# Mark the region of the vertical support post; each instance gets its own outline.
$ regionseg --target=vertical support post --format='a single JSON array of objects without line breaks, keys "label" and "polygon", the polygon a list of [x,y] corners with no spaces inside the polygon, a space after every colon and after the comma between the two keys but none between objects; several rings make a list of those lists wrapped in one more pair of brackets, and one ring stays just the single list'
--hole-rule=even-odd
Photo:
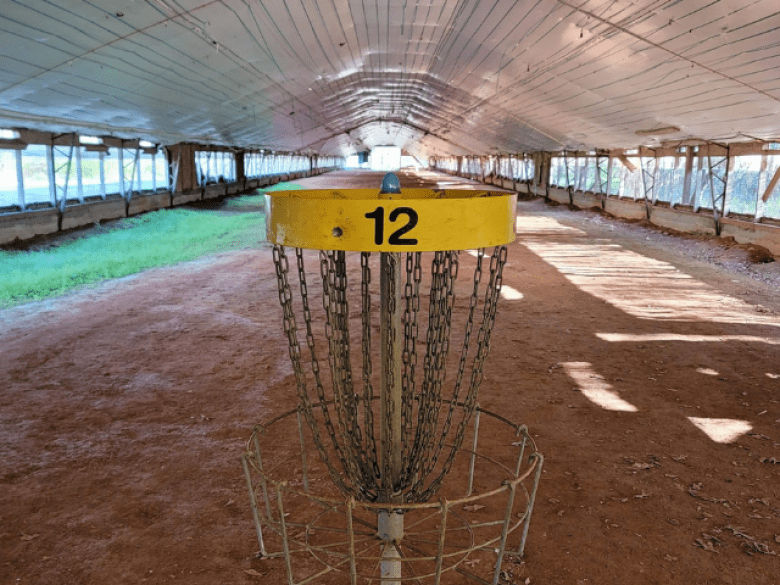
[{"label": "vertical support post", "polygon": [[692,199],[693,211],[697,212],[701,206],[701,197],[704,186],[704,167],[703,148],[701,146],[695,156],[698,158],[697,171],[693,178],[692,189],[691,195]]},{"label": "vertical support post", "polygon": [[82,170],[82,157],[81,146],[75,146],[76,162],[77,188],[77,193],[78,199],[80,203],[84,203],[83,181]]},{"label": "vertical support post", "polygon": [[768,158],[766,154],[763,154],[761,160],[758,183],[756,193],[755,192],[756,202],[754,216],[754,223],[759,223],[761,220],[765,212],[765,206],[762,195],[766,189],[767,184],[766,169],[767,171]]},{"label": "vertical support post", "polygon": [[266,557],[267,553],[265,548],[258,508],[256,495],[252,484],[250,471],[247,461],[248,453],[245,453],[241,458],[250,499],[250,504],[255,525],[261,556]]},{"label": "vertical support post", "polygon": [[124,169],[124,147],[120,144],[118,151],[119,182],[120,186],[120,192],[123,198],[126,198],[125,182]]},{"label": "vertical support post", "polygon": [[140,149],[138,149],[136,155],[136,171],[137,187],[137,191],[143,191],[142,174],[142,168],[140,156]]},{"label": "vertical support post", "polygon": [[285,515],[283,503],[283,498],[282,494],[285,484],[284,482],[277,486],[277,504],[280,521],[280,533],[283,545],[285,564],[289,585],[295,585],[292,569],[292,563],[290,553]]},{"label": "vertical support post", "polygon": [[357,585],[357,577],[355,553],[355,547],[353,521],[354,499],[355,498],[351,497],[346,501],[346,521],[347,527],[348,549],[350,568],[350,585]]},{"label": "vertical support post", "polygon": [[448,508],[448,503],[445,497],[441,497],[441,516],[439,538],[437,551],[434,581],[434,585],[440,585],[443,563],[444,551],[446,535]]},{"label": "vertical support post", "polygon": [[24,211],[26,206],[25,199],[24,180],[23,173],[22,154],[22,150],[15,150],[15,156],[17,179],[17,199],[18,205],[21,211]]},{"label": "vertical support post", "polygon": [[57,207],[56,194],[56,180],[54,162],[54,153],[52,145],[46,145],[47,153],[47,170],[49,181],[49,187],[50,203],[52,207]]},{"label": "vertical support post", "polygon": [[[643,154],[640,148],[639,157],[644,199],[644,203],[646,211],[646,217],[648,221],[651,219],[651,209],[655,191],[655,169],[657,166],[657,158],[653,157],[642,156]],[[652,159],[652,165],[644,162],[646,158]]]},{"label": "vertical support post", "polygon": [[[400,272],[401,254],[382,252],[380,256],[380,357],[380,440],[383,498],[386,503],[399,499],[393,492],[401,473],[402,446],[401,425],[402,398],[401,373],[402,336],[403,332],[401,301],[403,297],[403,286]],[[381,577],[389,579],[382,584],[399,585],[401,576],[401,559],[395,543],[401,540],[403,533],[403,515],[396,512],[381,512],[378,519],[379,535],[385,542],[382,552]]]},{"label": "vertical support post", "polygon": [[157,182],[156,159],[156,152],[152,154],[152,188],[155,193],[157,190]]},{"label": "vertical support post", "polygon": [[105,170],[105,152],[101,151],[99,154],[99,164],[100,182],[101,188],[100,192],[102,200],[105,200],[107,195],[106,191]]},{"label": "vertical support post", "polygon": [[523,531],[520,545],[518,550],[518,554],[521,558],[524,554],[524,549],[527,539],[530,523],[536,496],[541,477],[542,470],[544,459],[541,453],[535,453],[530,456],[538,459],[538,465],[534,479],[533,485],[525,515]]},{"label": "vertical support post", "polygon": [[692,186],[693,164],[693,147],[689,145],[686,149],[685,160],[684,183],[682,199],[682,205],[692,205]]},{"label": "vertical support post", "polygon": [[[381,252],[380,257],[380,427],[381,479],[380,501],[387,503],[402,503],[401,494],[394,493],[402,471],[402,373],[401,368],[403,341],[403,312],[401,308],[404,290],[401,275],[401,253]],[[396,544],[403,538],[403,514],[393,511],[379,512],[378,519],[379,536],[384,542],[380,571],[384,585],[401,585],[401,557]],[[389,195],[401,192],[399,179],[391,172],[384,177],[380,193]]]},{"label": "vertical support post", "polygon": [[707,153],[708,171],[712,209],[716,235],[720,235],[720,216],[718,208],[718,202],[715,194],[714,177],[714,167],[712,159],[711,147],[708,143]]},{"label": "vertical support post", "polygon": [[512,513],[517,485],[514,481],[509,484],[509,490],[507,506],[503,523],[502,531],[493,578],[492,585],[498,585],[501,571],[501,566],[506,550],[506,545],[509,527],[512,520]]},{"label": "vertical support post", "polygon": [[721,217],[728,217],[730,212],[731,198],[731,190],[728,188],[729,184],[729,178],[730,172],[736,163],[736,157],[729,152],[727,153],[725,162],[726,166],[724,174],[723,201],[721,211]]},{"label": "vertical support post", "polygon": [[[264,474],[261,473],[260,479],[267,515],[269,521],[270,523],[273,519],[270,500],[267,483]],[[262,454],[260,449],[259,440],[256,433],[254,433],[253,440],[253,446],[256,460],[257,460],[259,470],[263,472]]]},{"label": "vertical support post", "polygon": [[475,411],[473,438],[469,469],[468,487],[467,494],[469,497],[473,491],[473,484],[476,455],[478,444],[480,415],[481,411],[477,403]]}]

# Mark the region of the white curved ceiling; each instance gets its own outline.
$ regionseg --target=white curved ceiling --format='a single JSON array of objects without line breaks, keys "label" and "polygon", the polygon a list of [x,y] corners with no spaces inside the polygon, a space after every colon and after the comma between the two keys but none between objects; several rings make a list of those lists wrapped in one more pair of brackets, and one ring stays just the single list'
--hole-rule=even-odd
[{"label": "white curved ceiling", "polygon": [[680,128],[663,139],[701,138],[711,140],[771,139],[780,136],[780,2],[774,0],[277,0],[1,0],[0,15],[0,125],[110,133],[165,142],[190,141],[342,155],[381,144],[398,144],[416,156],[634,146],[659,139],[636,133],[666,127]]}]

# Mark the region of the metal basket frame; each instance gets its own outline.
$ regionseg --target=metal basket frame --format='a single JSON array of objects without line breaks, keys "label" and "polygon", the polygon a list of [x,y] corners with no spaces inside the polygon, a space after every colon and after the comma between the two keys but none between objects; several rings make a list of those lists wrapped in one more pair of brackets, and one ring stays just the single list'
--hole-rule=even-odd
[{"label": "metal basket frame", "polygon": [[[305,436],[305,425],[300,406],[254,427],[242,460],[260,551],[258,557],[284,558],[288,585],[303,585],[332,572],[346,573],[351,584],[364,583],[399,582],[398,577],[384,578],[366,571],[366,567],[377,567],[386,556],[368,552],[388,542],[382,539],[376,524],[365,520],[363,516],[401,515],[415,520],[405,525],[406,534],[431,520],[439,526],[424,531],[435,546],[434,553],[406,542],[393,544],[410,552],[400,561],[411,570],[400,582],[440,584],[447,573],[453,572],[480,583],[498,584],[504,557],[522,557],[543,463],[543,457],[524,425],[518,425],[495,413],[477,407],[471,426],[472,432],[471,448],[462,448],[459,456],[468,457],[468,486],[463,496],[429,502],[400,504],[356,501],[354,497],[340,498],[312,492],[308,460],[311,456]],[[300,441],[299,459],[301,475],[297,480],[274,477],[264,470],[262,442],[270,439],[275,429],[296,424]],[[513,469],[479,451],[480,421],[485,419],[512,431],[517,452]],[[502,498],[507,499],[502,518],[476,522],[469,521],[458,509]],[[488,551],[495,555],[492,579],[488,580],[466,569],[465,560],[479,551]],[[473,486],[477,461],[503,477],[496,488],[474,494]],[[337,542],[324,545],[313,542],[312,534],[323,529],[317,522],[326,516],[339,519],[342,526],[325,528]],[[321,564],[321,569],[303,577],[296,577],[294,555],[307,554]],[[307,502],[320,510],[308,522],[295,518],[293,501]],[[281,544],[279,550],[268,551],[266,537],[274,535]],[[469,536],[465,544],[447,542],[456,531]],[[509,537],[519,532],[519,542],[511,546]],[[523,500],[522,511],[513,516],[518,506],[518,496]],[[294,482],[301,483],[303,490],[291,487]],[[456,408],[463,408],[463,403],[455,403]],[[323,404],[317,403],[312,408],[321,408]]]}]

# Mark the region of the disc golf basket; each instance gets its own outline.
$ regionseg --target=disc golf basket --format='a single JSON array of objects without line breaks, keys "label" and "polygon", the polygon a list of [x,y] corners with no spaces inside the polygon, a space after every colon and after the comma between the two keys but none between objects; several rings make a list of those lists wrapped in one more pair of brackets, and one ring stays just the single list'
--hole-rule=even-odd
[{"label": "disc golf basket", "polygon": [[[499,583],[505,557],[522,557],[543,460],[526,428],[479,407],[477,400],[501,288],[508,243],[514,239],[516,194],[483,191],[400,189],[397,178],[388,173],[380,190],[324,190],[277,192],[268,197],[268,233],[272,243],[284,329],[299,400],[297,408],[255,427],[242,458],[261,557],[283,557],[289,585],[313,582],[344,583],[462,583],[465,576],[479,583]],[[457,280],[473,262],[473,275],[464,282]]]}]

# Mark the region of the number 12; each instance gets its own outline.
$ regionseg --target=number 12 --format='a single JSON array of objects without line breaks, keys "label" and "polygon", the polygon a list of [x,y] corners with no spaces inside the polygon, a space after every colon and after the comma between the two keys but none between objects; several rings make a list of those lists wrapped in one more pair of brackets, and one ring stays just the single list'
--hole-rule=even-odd
[{"label": "number 12", "polygon": [[[408,217],[407,223],[392,233],[388,239],[388,245],[417,245],[418,241],[416,238],[401,238],[418,224],[418,215],[416,211],[409,207],[399,207],[390,212],[388,220],[394,223],[402,213]],[[384,239],[384,207],[379,206],[372,212],[364,214],[367,219],[374,219],[375,223],[374,230],[374,244],[381,245]]]}]

